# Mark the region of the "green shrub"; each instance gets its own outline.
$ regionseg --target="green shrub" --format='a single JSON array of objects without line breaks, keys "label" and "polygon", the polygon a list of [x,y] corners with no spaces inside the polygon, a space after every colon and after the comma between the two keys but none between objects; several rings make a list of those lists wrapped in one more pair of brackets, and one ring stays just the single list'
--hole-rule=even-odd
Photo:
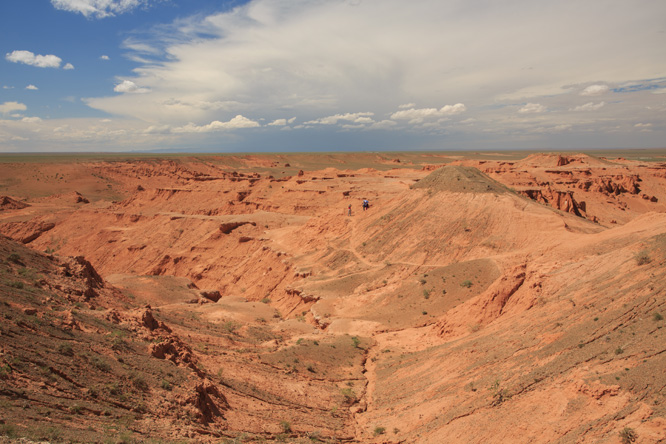
[{"label": "green shrub", "polygon": [[493,400],[492,405],[497,406],[501,404],[507,400],[511,398],[507,389],[501,388],[499,380],[496,380],[489,389],[491,390],[493,396]]},{"label": "green shrub", "polygon": [[33,431],[40,439],[44,439],[52,441],[61,441],[62,431],[54,426],[50,426],[45,428],[46,429],[39,428]]},{"label": "green shrub", "polygon": [[139,390],[143,391],[147,391],[149,388],[148,384],[143,376],[136,374],[135,374],[131,376],[131,379],[133,386]]},{"label": "green shrub", "polygon": [[223,330],[224,330],[229,333],[235,333],[235,331],[238,327],[238,326],[235,322],[231,321],[227,321],[221,326]]},{"label": "green shrub", "polygon": [[4,423],[6,424],[0,424],[0,436],[5,436],[9,438],[16,438],[17,436],[16,429],[14,425]]},{"label": "green shrub", "polygon": [[21,261],[21,260],[20,256],[16,253],[12,253],[7,257],[8,261],[16,263],[20,263]]},{"label": "green shrub", "polygon": [[356,400],[356,396],[352,388],[349,387],[341,389],[341,394],[343,395],[345,403],[349,404],[353,404]]},{"label": "green shrub", "polygon": [[373,431],[374,436],[384,435],[386,428],[384,427],[377,426],[376,428],[375,426],[374,433]]},{"label": "green shrub", "polygon": [[122,395],[122,387],[117,383],[119,382],[113,382],[107,385],[107,389],[110,394],[115,396],[119,396]]},{"label": "green shrub", "polygon": [[67,343],[60,343],[58,347],[58,353],[67,356],[73,356],[73,350],[71,345]]},{"label": "green shrub", "polygon": [[120,351],[126,348],[127,348],[127,343],[120,337],[114,337],[112,341],[112,343],[111,347],[113,350]]},{"label": "green shrub", "polygon": [[644,265],[648,264],[653,261],[652,260],[650,256],[648,255],[647,251],[644,250],[636,254],[635,258],[637,265],[641,266]]},{"label": "green shrub", "polygon": [[356,336],[351,337],[353,344],[355,348],[359,348],[360,342],[361,342],[359,338]]},{"label": "green shrub", "polygon": [[7,364],[6,365],[0,366],[0,380],[5,379],[7,379],[12,372],[12,368]]},{"label": "green shrub", "polygon": [[464,280],[460,285],[465,288],[469,288],[473,285],[471,281],[469,280]]},{"label": "green shrub", "polygon": [[660,321],[664,319],[662,315],[659,313],[654,313],[653,316],[653,320],[656,321]]},{"label": "green shrub", "polygon": [[116,441],[113,442],[116,444],[134,444],[139,442],[141,441],[136,440],[131,432],[126,431],[124,432],[123,432],[118,436]]},{"label": "green shrub", "polygon": [[638,437],[638,436],[632,428],[626,427],[624,429],[619,432],[622,444],[630,444],[636,441]]},{"label": "green shrub", "polygon": [[111,369],[110,365],[99,357],[94,356],[90,359],[90,363],[97,369],[105,372],[109,372]]},{"label": "green shrub", "polygon": [[284,420],[280,422],[280,426],[283,432],[285,433],[289,433],[292,431],[291,424],[287,421]]}]

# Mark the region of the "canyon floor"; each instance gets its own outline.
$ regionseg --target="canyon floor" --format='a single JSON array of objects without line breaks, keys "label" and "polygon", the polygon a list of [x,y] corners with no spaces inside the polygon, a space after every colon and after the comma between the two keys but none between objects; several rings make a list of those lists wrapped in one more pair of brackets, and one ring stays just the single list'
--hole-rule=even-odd
[{"label": "canyon floor", "polygon": [[665,443],[666,437],[666,150],[627,150],[623,152],[559,153],[362,153],[222,155],[5,155],[0,161],[0,442],[208,443],[273,442],[304,443]]}]

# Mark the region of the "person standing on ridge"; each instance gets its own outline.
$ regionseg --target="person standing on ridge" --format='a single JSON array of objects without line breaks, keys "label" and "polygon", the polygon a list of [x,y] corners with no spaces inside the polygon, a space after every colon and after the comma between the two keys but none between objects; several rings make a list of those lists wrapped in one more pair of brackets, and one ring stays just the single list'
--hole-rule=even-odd
[{"label": "person standing on ridge", "polygon": [[368,199],[365,199],[364,197],[362,207],[363,207],[363,211],[366,211],[369,207],[369,203]]},{"label": "person standing on ridge", "polygon": [[352,208],[351,204],[349,204],[348,209],[348,216],[351,216],[352,214]]}]

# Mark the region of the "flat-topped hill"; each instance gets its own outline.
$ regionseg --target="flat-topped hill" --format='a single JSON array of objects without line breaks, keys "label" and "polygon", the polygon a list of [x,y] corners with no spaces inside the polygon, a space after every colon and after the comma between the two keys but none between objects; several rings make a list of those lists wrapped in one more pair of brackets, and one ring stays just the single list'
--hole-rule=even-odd
[{"label": "flat-topped hill", "polygon": [[412,188],[419,189],[426,189],[440,192],[444,191],[462,193],[493,193],[497,194],[511,192],[506,186],[492,179],[480,171],[476,168],[463,166],[444,166],[434,171],[413,185]]}]

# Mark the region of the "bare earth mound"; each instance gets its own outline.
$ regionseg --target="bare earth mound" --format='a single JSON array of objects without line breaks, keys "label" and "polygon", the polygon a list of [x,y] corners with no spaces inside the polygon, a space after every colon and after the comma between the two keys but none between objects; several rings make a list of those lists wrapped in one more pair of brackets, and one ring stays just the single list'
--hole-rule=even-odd
[{"label": "bare earth mound", "polygon": [[438,192],[471,193],[494,193],[496,194],[508,192],[508,188],[485,175],[476,168],[459,166],[445,166],[434,171],[412,186],[415,188],[422,188]]},{"label": "bare earth mound", "polygon": [[0,432],[0,441],[99,442],[481,443],[660,442],[666,441],[666,204],[666,153],[659,151],[646,161],[645,154],[605,157],[580,154],[475,153],[471,156],[423,153],[166,157],[37,163],[0,164],[5,199],[0,214]]}]

